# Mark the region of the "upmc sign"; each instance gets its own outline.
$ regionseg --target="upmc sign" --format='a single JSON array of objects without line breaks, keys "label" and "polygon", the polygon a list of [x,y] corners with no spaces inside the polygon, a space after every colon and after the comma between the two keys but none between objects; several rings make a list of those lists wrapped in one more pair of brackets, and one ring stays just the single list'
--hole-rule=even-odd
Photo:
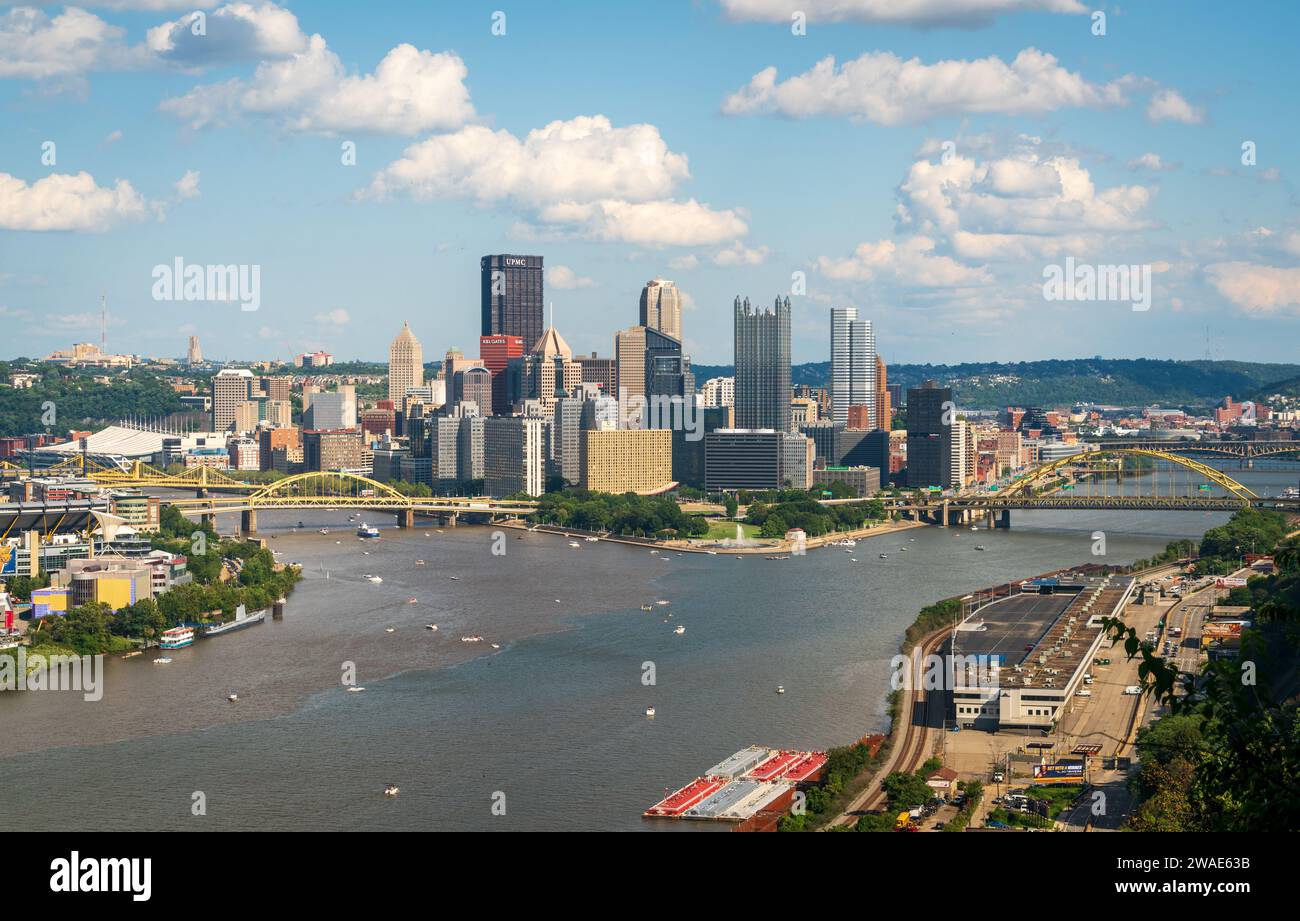
[{"label": "upmc sign", "polygon": [[528,267],[527,259],[524,257],[504,257],[503,264],[508,267]]}]

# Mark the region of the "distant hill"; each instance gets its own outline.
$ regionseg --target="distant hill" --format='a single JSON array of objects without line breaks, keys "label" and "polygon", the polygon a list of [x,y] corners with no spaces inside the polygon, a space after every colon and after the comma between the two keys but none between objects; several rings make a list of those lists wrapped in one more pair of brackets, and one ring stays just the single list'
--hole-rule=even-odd
[{"label": "distant hill", "polygon": [[[994,409],[1009,405],[1062,406],[1082,402],[1122,406],[1200,407],[1210,405],[1230,395],[1239,400],[1275,392],[1284,386],[1300,392],[1300,365],[1221,361],[1187,361],[1097,358],[1010,363],[986,362],[951,365],[891,365],[888,369],[889,383],[911,388],[930,378],[952,386],[957,405],[974,409]],[[830,362],[793,365],[792,381],[795,385],[826,386],[830,376]],[[698,384],[711,377],[732,375],[733,367],[728,365],[695,365],[693,369]]]}]

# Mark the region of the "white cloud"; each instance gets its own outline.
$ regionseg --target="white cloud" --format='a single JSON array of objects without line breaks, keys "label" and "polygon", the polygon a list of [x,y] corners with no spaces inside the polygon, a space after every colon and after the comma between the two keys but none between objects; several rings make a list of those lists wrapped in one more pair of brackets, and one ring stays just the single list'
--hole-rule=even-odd
[{"label": "white cloud", "polygon": [[152,206],[125,180],[117,179],[111,187],[99,187],[91,174],[83,171],[77,174],[52,174],[30,183],[6,173],[0,173],[0,229],[32,231],[70,230],[77,231],[102,231],[121,221],[144,219]]},{"label": "white cloud", "polygon": [[152,28],[147,32],[147,44],[150,50],[162,60],[188,65],[201,65],[206,63],[243,58],[271,58],[286,57],[305,50],[308,43],[307,36],[300,30],[297,18],[293,13],[272,3],[233,2],[204,15],[202,34],[195,34],[193,9],[178,19]]},{"label": "white cloud", "polygon": [[437,135],[406,148],[402,157],[378,172],[358,197],[382,200],[401,194],[419,201],[458,199],[520,211],[543,230],[593,239],[655,245],[705,245],[726,242],[748,232],[741,213],[729,210],[717,211],[691,198],[683,202],[668,197],[690,176],[686,156],[670,151],[655,125],[641,124],[615,128],[603,114],[553,122],[530,132],[522,140],[507,131],[471,125],[449,134]]},{"label": "white cloud", "polygon": [[790,23],[793,6],[805,13],[810,22],[832,22],[851,21],[872,24],[901,24],[927,27],[940,26],[972,27],[986,25],[999,15],[1025,11],[1080,14],[1088,11],[1079,0],[802,0],[796,5],[787,0],[721,0],[723,10],[731,20]]},{"label": "white cloud", "polygon": [[1154,172],[1166,172],[1175,170],[1179,168],[1179,164],[1173,163],[1166,163],[1157,153],[1147,152],[1129,162],[1129,169],[1134,170],[1148,170]]},{"label": "white cloud", "polygon": [[1275,314],[1286,308],[1300,308],[1300,268],[1279,267],[1238,261],[1210,264],[1205,270],[1210,282],[1224,297],[1250,313]]},{"label": "white cloud", "polygon": [[347,310],[340,308],[336,308],[328,311],[319,312],[313,315],[313,321],[319,324],[328,326],[341,327],[350,323],[350,316]]},{"label": "white cloud", "polygon": [[1063,250],[1081,254],[1090,239],[1147,229],[1153,224],[1143,215],[1155,192],[1142,185],[1118,186],[1099,190],[1077,158],[1065,156],[1042,157],[1032,144],[1023,144],[1002,156],[983,161],[954,154],[947,162],[916,161],[899,189],[898,224],[901,229],[946,240],[958,258],[1004,261],[1055,256]]},{"label": "white cloud", "polygon": [[262,62],[250,79],[197,86],[184,96],[165,99],[158,108],[197,129],[244,115],[272,117],[286,130],[326,134],[354,131],[411,135],[422,131],[455,129],[475,118],[465,81],[469,70],[455,53],[420,50],[409,44],[398,45],[387,53],[371,75],[348,76],[338,56],[328,49],[322,36],[312,35],[304,49],[284,59]]},{"label": "white cloud", "polygon": [[748,85],[724,99],[723,113],[737,115],[769,111],[790,117],[846,116],[888,125],[925,120],[934,116],[985,113],[1020,115],[1048,112],[1063,108],[1120,106],[1127,103],[1125,90],[1138,82],[1130,77],[1104,85],[1092,83],[1059,65],[1055,56],[1027,47],[1009,64],[994,56],[977,60],[942,60],[929,65],[916,58],[905,60],[889,52],[869,52],[838,67],[833,56],[827,56],[806,72],[778,82],[776,67],[769,67],[756,74]]},{"label": "white cloud", "polygon": [[571,268],[563,265],[554,265],[547,268],[546,276],[546,284],[557,289],[568,290],[597,287],[597,283],[593,279],[577,275]]},{"label": "white cloud", "polygon": [[1170,120],[1192,125],[1201,124],[1204,120],[1204,112],[1186,101],[1176,90],[1170,89],[1158,90],[1152,97],[1146,111],[1147,117],[1154,122]]},{"label": "white cloud", "polygon": [[0,14],[0,77],[43,80],[73,76],[90,70],[126,67],[136,60],[136,54],[128,49],[124,40],[125,30],[109,24],[92,13],[71,6],[53,17],[38,9],[19,6]]},{"label": "white cloud", "polygon": [[121,140],[123,136],[123,132],[119,129],[116,129],[106,135],[102,142],[102,146],[107,147],[111,146]]},{"label": "white cloud", "polygon": [[985,267],[969,267],[950,257],[935,254],[935,241],[926,236],[914,236],[897,243],[891,240],[861,243],[848,258],[836,259],[823,256],[817,260],[818,269],[830,279],[872,282],[882,280],[894,281],[908,287],[955,287],[987,285],[993,283],[993,277]]},{"label": "white cloud", "polygon": [[770,253],[769,247],[763,246],[752,248],[744,245],[739,241],[735,241],[731,247],[720,251],[713,255],[712,260],[715,265],[726,267],[741,266],[757,266],[765,262]]},{"label": "white cloud", "polygon": [[174,185],[176,200],[186,200],[199,197],[199,188],[200,172],[189,169]]}]

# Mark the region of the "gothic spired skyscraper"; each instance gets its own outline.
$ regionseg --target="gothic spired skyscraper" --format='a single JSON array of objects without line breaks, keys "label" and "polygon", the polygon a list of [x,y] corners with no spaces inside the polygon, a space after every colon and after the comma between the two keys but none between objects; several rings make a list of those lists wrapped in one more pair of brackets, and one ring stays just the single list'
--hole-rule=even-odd
[{"label": "gothic spired skyscraper", "polygon": [[544,298],[543,257],[502,254],[481,257],[481,335],[486,336],[518,336],[524,339],[524,352],[529,352],[536,346],[544,331]]},{"label": "gothic spired skyscraper", "polygon": [[734,301],[735,425],[741,429],[774,429],[782,432],[791,430],[791,319],[789,298],[776,298],[772,311],[752,309],[747,297],[743,302],[738,295]]},{"label": "gothic spired skyscraper", "polygon": [[831,398],[833,423],[847,424],[850,405],[868,406],[867,417],[876,423],[876,361],[874,336],[871,321],[858,319],[856,307],[833,307],[831,311]]},{"label": "gothic spired skyscraper", "polygon": [[408,389],[421,387],[423,383],[423,364],[422,347],[405,322],[402,329],[390,345],[389,358],[388,398],[399,411],[403,409],[405,397]]}]

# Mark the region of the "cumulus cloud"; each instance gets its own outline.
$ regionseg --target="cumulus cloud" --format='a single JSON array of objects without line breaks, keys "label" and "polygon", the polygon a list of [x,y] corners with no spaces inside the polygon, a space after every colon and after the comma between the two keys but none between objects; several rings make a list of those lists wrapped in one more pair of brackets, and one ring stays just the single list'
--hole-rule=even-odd
[{"label": "cumulus cloud", "polygon": [[520,138],[507,131],[472,124],[452,133],[436,135],[407,148],[401,157],[377,173],[358,197],[381,200],[404,194],[418,201],[456,199],[523,212],[540,229],[593,239],[654,245],[709,245],[732,240],[748,231],[743,217],[736,211],[714,209],[693,199],[682,201],[671,198],[678,185],[690,177],[686,156],[671,151],[655,126],[646,124],[615,127],[604,115],[555,121]]},{"label": "cumulus cloud", "polygon": [[[797,6],[813,22],[833,22],[850,21],[871,24],[895,24],[925,27],[952,26],[968,28],[987,25],[1000,15],[1025,11],[1076,14],[1087,12],[1087,8],[1078,0],[802,0]],[[792,6],[789,0],[721,0],[723,10],[732,21],[791,22]]]},{"label": "cumulus cloud", "polygon": [[468,71],[463,61],[452,52],[433,53],[404,43],[390,50],[371,74],[348,75],[338,56],[328,49],[322,36],[312,35],[304,49],[281,60],[262,62],[251,78],[197,86],[184,96],[165,99],[160,110],[186,122],[193,130],[245,115],[275,118],[285,130],[329,134],[341,131],[360,131],[409,135],[428,130],[459,128],[475,116],[465,81]]},{"label": "cumulus cloud", "polygon": [[195,34],[196,13],[192,11],[178,19],[150,29],[147,34],[147,46],[160,60],[191,66],[242,58],[272,58],[285,57],[304,51],[309,39],[300,29],[296,15],[272,3],[233,2],[204,15],[202,34]]},{"label": "cumulus cloud", "polygon": [[84,171],[76,174],[51,174],[31,183],[6,173],[0,173],[0,228],[10,230],[39,231],[102,231],[121,221],[138,220],[147,217],[152,206],[127,180],[117,179],[111,186],[99,186],[91,174]]},{"label": "cumulus cloud", "polygon": [[1300,307],[1300,268],[1274,266],[1238,261],[1211,264],[1205,268],[1206,274],[1212,286],[1231,302],[1251,313],[1264,314],[1275,314],[1283,311],[1294,312]]},{"label": "cumulus cloud", "polygon": [[1033,144],[1024,144],[998,157],[982,161],[956,154],[937,163],[925,159],[916,161],[900,186],[896,218],[900,229],[946,240],[957,257],[981,260],[1009,260],[1055,255],[1063,251],[1081,252],[1089,239],[1147,229],[1154,225],[1144,214],[1155,192],[1139,184],[1097,189],[1089,171],[1074,157],[1059,155],[1043,157]]},{"label": "cumulus cloud", "polygon": [[890,280],[911,287],[957,287],[987,285],[994,281],[987,268],[967,266],[950,257],[935,254],[935,240],[924,236],[914,236],[898,242],[887,240],[860,243],[851,256],[844,258],[819,257],[817,267],[827,277],[838,280],[867,281]]},{"label": "cumulus cloud", "polygon": [[1009,64],[995,56],[974,60],[942,60],[929,65],[916,58],[905,60],[889,52],[869,52],[837,67],[834,56],[825,57],[808,71],[779,82],[775,66],[759,71],[746,86],[724,99],[723,112],[734,115],[771,111],[788,117],[837,116],[863,119],[885,125],[924,120],[935,116],[986,113],[1021,115],[1048,112],[1064,108],[1117,106],[1127,104],[1126,90],[1136,82],[1130,77],[1106,84],[1093,83],[1059,65],[1055,56],[1027,47]]},{"label": "cumulus cloud", "polygon": [[1202,109],[1193,106],[1175,90],[1171,89],[1158,90],[1152,97],[1145,113],[1152,122],[1173,121],[1191,125],[1201,124],[1204,120],[1204,113]]},{"label": "cumulus cloud", "polygon": [[92,13],[71,6],[53,17],[36,8],[19,6],[0,14],[0,78],[13,78],[43,80],[75,76],[93,70],[124,68],[141,62],[144,57],[126,46],[124,29],[109,24]]},{"label": "cumulus cloud", "polygon": [[174,185],[175,196],[176,200],[186,200],[199,197],[199,188],[200,172],[193,170],[188,170]]},{"label": "cumulus cloud", "polygon": [[563,265],[554,265],[547,268],[546,282],[549,286],[563,290],[569,290],[596,287],[597,283],[593,279],[577,275],[571,268]]}]

